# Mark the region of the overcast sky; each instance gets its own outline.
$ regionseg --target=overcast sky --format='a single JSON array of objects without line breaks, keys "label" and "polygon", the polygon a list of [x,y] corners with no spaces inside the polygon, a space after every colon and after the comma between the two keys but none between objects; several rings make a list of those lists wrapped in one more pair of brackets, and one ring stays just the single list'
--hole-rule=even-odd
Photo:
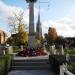
[{"label": "overcast sky", "polygon": [[[51,27],[55,27],[57,31],[58,35],[61,35],[65,37],[75,37],[75,0],[40,0],[40,2],[39,4],[39,0],[38,0],[36,4],[35,2],[35,25],[36,25],[38,13],[39,7],[40,4],[40,11],[41,18],[42,30],[43,34],[48,32],[48,28]],[[24,11],[24,21],[27,25],[29,21],[28,20],[28,2],[27,4],[25,0],[0,0],[0,29],[6,31],[9,35],[9,25],[8,27],[7,21],[8,17],[13,16],[13,13],[19,13],[20,9],[22,11]]]}]

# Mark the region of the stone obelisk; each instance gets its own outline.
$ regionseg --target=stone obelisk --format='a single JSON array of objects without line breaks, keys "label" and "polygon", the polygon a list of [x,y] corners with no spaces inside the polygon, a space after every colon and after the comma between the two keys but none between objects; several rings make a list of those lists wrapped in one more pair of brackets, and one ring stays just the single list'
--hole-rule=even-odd
[{"label": "stone obelisk", "polygon": [[34,3],[38,0],[26,0],[27,2],[28,4],[29,2],[29,33],[28,46],[30,48],[35,48],[35,36],[34,23]]}]

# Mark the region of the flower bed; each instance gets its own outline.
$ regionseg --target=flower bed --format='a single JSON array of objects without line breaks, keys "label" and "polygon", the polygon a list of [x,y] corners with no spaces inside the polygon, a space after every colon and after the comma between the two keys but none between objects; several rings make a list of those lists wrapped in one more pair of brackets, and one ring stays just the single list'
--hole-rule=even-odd
[{"label": "flower bed", "polygon": [[28,49],[30,48],[26,48],[22,51],[18,52],[17,56],[21,56],[25,57],[29,56],[28,57],[32,56],[36,56],[47,55],[47,53],[43,51],[45,50],[42,48],[38,48],[36,49],[32,48]]}]

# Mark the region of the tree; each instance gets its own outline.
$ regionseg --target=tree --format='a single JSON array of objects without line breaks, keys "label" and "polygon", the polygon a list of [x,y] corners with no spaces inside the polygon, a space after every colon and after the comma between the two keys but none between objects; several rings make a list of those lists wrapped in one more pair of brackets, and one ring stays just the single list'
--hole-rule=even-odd
[{"label": "tree", "polygon": [[18,33],[18,29],[20,25],[21,27],[21,25],[25,28],[29,28],[25,25],[27,24],[24,24],[23,19],[24,12],[20,10],[18,13],[13,13],[13,16],[9,17],[8,20],[8,26],[9,24],[11,34],[16,33],[14,34]]},{"label": "tree", "polygon": [[6,41],[6,43],[12,45],[14,41],[12,37],[9,37]]},{"label": "tree", "polygon": [[48,34],[49,39],[53,42],[51,43],[54,43],[57,37],[57,33],[55,28],[49,27]]},{"label": "tree", "polygon": [[44,34],[45,40],[46,40],[50,39],[48,38],[48,34],[46,33]]},{"label": "tree", "polygon": [[14,45],[18,46],[23,45],[27,45],[28,41],[28,32],[24,32],[20,33],[12,34],[11,37],[8,38],[6,43],[11,44],[9,45]]},{"label": "tree", "polygon": [[38,48],[41,44],[41,37],[38,32],[35,32],[35,44]]},{"label": "tree", "polygon": [[64,41],[64,37],[62,36],[57,36],[56,43],[60,45],[63,45]]},{"label": "tree", "polygon": [[22,25],[19,25],[18,28],[18,33],[21,33],[25,31],[23,23]]},{"label": "tree", "polygon": [[20,10],[18,13],[14,13],[13,16],[8,18],[8,24],[10,27],[11,35],[12,36],[8,38],[7,43],[9,43],[11,45],[20,45],[27,44],[28,40],[28,32],[25,31],[25,29],[29,29],[28,28],[26,24],[24,24],[23,19],[24,12]]},{"label": "tree", "polygon": [[21,44],[27,44],[28,42],[28,32],[23,32],[21,35]]}]

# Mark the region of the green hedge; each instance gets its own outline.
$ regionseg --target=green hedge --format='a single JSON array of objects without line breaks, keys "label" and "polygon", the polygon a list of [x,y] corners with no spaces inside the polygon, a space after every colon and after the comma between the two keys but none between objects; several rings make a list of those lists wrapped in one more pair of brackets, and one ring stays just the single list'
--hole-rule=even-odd
[{"label": "green hedge", "polygon": [[3,75],[4,75],[5,67],[5,61],[3,57],[1,57],[0,60],[0,74]]},{"label": "green hedge", "polygon": [[60,55],[49,55],[49,62],[54,72],[55,70],[56,74],[57,75],[59,75],[59,66],[63,64],[64,63],[68,63],[68,70],[74,74],[75,75],[75,62],[71,62],[71,61],[68,62],[64,59],[66,59],[64,54],[62,57],[62,55],[58,56]]},{"label": "green hedge", "polygon": [[12,57],[12,55],[7,55],[5,56],[6,64],[5,62],[6,66],[6,71],[9,71],[11,67]]},{"label": "green hedge", "polygon": [[49,55],[49,62],[53,71],[57,74],[55,75],[59,75],[60,71],[60,65],[62,65],[62,64],[67,62],[66,59],[65,55]]},{"label": "green hedge", "polygon": [[59,75],[59,65],[60,65],[58,61],[52,56],[49,56],[49,62],[53,71],[57,74],[55,75]]},{"label": "green hedge", "polygon": [[0,73],[1,75],[5,75],[10,69],[11,67],[12,55],[6,55],[2,57],[0,57]]}]

